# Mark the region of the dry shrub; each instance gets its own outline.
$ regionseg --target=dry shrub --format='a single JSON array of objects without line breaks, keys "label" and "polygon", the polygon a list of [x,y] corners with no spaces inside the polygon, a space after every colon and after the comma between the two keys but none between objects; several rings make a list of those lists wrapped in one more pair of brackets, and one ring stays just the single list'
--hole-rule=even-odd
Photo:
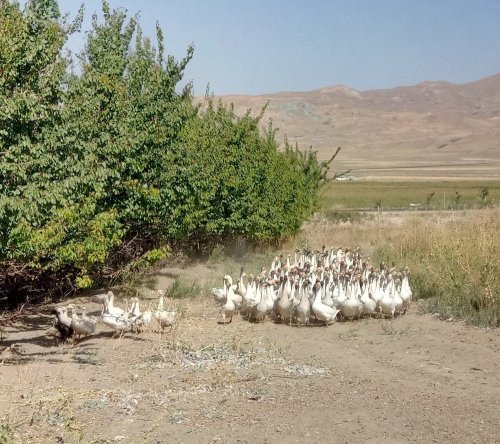
[{"label": "dry shrub", "polygon": [[412,272],[411,283],[416,297],[426,299],[425,305],[429,311],[438,312],[445,317],[452,316],[462,318],[474,324],[496,327],[500,326],[500,224],[498,210],[486,209],[428,220],[410,218],[398,229],[392,231],[389,241],[379,246],[376,255],[383,259],[410,266]]}]

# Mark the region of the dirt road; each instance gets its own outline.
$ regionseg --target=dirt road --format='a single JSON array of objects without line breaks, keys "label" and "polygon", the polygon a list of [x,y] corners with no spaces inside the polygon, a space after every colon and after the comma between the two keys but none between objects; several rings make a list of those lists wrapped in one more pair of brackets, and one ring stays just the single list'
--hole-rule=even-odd
[{"label": "dirt road", "polygon": [[[112,339],[110,331],[100,323],[97,333],[75,345],[57,346],[51,336],[51,317],[45,312],[25,316],[9,330],[1,345],[0,414],[4,431],[14,435],[14,442],[157,443],[183,443],[350,442],[396,443],[407,442],[494,443],[500,439],[500,338],[498,331],[473,328],[458,322],[442,321],[431,315],[419,315],[416,303],[405,316],[394,320],[367,319],[351,322],[340,322],[328,327],[297,327],[272,323],[252,324],[240,318],[227,325],[217,324],[218,310],[211,299],[190,299],[176,303],[184,313],[173,332],[152,332]],[[98,314],[99,306],[82,300],[89,310]]]}]

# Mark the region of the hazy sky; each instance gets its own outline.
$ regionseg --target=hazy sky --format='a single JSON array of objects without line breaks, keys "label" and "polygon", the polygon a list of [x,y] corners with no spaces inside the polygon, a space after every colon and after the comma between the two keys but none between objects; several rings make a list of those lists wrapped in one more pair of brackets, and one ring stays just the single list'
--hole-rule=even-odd
[{"label": "hazy sky", "polygon": [[[191,42],[195,47],[194,57],[186,71],[185,80],[193,80],[196,94],[204,94],[208,83],[214,94],[259,94],[283,91],[303,91],[341,84],[360,90],[387,88],[418,83],[425,80],[445,80],[457,83],[473,81],[500,72],[500,0],[200,0],[171,0],[153,1],[109,0],[112,7],[124,7],[131,16],[140,13],[140,22],[146,35],[154,37],[156,20],[162,26],[166,39],[166,52],[180,59]],[[101,0],[82,0],[86,8],[83,30],[89,29],[92,12],[101,11]],[[60,0],[61,11],[74,13],[81,2],[76,0]],[[69,45],[73,49],[83,49],[84,33],[71,37]]]}]

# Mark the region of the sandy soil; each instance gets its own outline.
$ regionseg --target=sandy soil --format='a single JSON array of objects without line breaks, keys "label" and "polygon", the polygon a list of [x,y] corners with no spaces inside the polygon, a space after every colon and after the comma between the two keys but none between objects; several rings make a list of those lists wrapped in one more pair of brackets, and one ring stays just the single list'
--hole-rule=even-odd
[{"label": "sandy soil", "polygon": [[[498,443],[500,427],[500,337],[498,331],[469,327],[460,322],[443,321],[432,315],[421,315],[415,302],[406,315],[394,320],[368,319],[351,322],[340,322],[328,327],[298,327],[271,323],[252,324],[238,317],[230,324],[220,326],[217,306],[209,297],[174,302],[183,314],[172,332],[127,333],[121,339],[112,339],[110,331],[101,324],[95,334],[74,345],[55,345],[48,306],[23,315],[9,330],[1,343],[0,417],[4,428],[15,434],[15,442],[156,443],[178,443],[353,442],[393,443],[408,442]],[[99,307],[86,299],[80,299],[92,313],[99,314]]]}]

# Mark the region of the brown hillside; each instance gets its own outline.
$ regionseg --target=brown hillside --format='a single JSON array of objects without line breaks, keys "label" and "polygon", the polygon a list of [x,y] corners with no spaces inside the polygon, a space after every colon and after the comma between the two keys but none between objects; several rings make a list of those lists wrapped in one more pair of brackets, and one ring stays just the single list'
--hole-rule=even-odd
[{"label": "brown hillside", "polygon": [[274,94],[254,96],[220,96],[224,102],[233,103],[237,113],[242,113],[250,108],[257,114],[269,100],[266,117],[272,119],[275,127],[279,128],[279,136],[287,136],[291,143],[298,142],[300,148],[312,147],[319,152],[320,158],[327,158],[339,145],[343,148],[334,166],[335,170],[351,169],[354,176],[363,177],[481,177],[500,178],[500,74],[474,82],[465,84],[454,84],[442,81],[436,82],[425,82],[412,86],[404,86],[391,89],[360,92],[345,86],[337,86],[306,92],[283,92]]}]

